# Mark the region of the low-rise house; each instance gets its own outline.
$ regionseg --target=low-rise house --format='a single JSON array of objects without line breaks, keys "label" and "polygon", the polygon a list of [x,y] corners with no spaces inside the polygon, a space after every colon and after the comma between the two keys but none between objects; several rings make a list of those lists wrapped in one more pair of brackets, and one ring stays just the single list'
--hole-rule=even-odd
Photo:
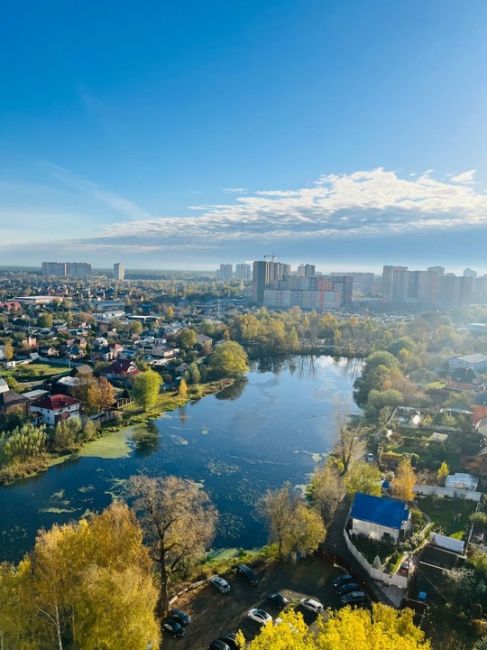
[{"label": "low-rise house", "polygon": [[28,401],[24,396],[11,390],[10,389],[6,381],[2,378],[0,378],[0,416],[6,416],[15,412],[26,413]]},{"label": "low-rise house", "polygon": [[103,370],[102,374],[114,377],[123,379],[132,377],[139,373],[139,371],[135,363],[129,359],[125,359],[119,358],[114,361],[108,366]]},{"label": "low-rise house", "polygon": [[458,390],[474,390],[482,382],[476,370],[472,368],[458,368],[453,370],[447,380],[448,387]]},{"label": "low-rise house", "polygon": [[62,394],[56,394],[54,395],[48,395],[43,397],[31,404],[30,409],[32,413],[40,415],[42,422],[53,427],[60,421],[68,419],[75,416],[79,416],[81,408],[81,402],[75,398]]},{"label": "low-rise house", "polygon": [[478,478],[470,474],[464,473],[456,473],[447,476],[445,480],[445,488],[451,488],[461,490],[472,491],[476,491],[478,484]]},{"label": "low-rise house", "polygon": [[378,497],[358,492],[355,496],[350,513],[351,527],[352,534],[363,535],[374,540],[391,539],[396,543],[407,535],[411,527],[410,512],[406,502],[388,497]]},{"label": "low-rise house", "polygon": [[452,370],[460,368],[471,368],[479,372],[487,371],[487,354],[476,353],[467,355],[453,357],[449,359],[448,364],[449,369]]}]

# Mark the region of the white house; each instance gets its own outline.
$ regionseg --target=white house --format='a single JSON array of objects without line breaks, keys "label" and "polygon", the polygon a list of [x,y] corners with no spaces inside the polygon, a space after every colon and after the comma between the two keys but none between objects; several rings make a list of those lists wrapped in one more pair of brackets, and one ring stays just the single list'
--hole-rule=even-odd
[{"label": "white house", "polygon": [[476,491],[478,484],[478,478],[466,473],[456,473],[447,476],[445,480],[445,487],[454,489],[472,491]]},{"label": "white house", "polygon": [[351,534],[362,535],[372,539],[381,540],[388,537],[396,542],[409,531],[411,525],[409,509],[406,502],[386,497],[379,497],[357,492],[350,513],[351,525]]},{"label": "white house", "polygon": [[30,412],[40,414],[42,421],[49,426],[55,426],[59,421],[71,418],[80,414],[81,402],[75,398],[62,394],[50,395],[45,396],[40,399],[35,401],[30,407]]}]

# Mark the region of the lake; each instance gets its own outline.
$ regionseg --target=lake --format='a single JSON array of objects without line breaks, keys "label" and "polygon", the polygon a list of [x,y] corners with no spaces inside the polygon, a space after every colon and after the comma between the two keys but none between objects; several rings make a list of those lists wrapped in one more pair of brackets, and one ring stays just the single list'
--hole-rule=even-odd
[{"label": "lake", "polygon": [[209,493],[220,513],[220,518],[215,547],[256,547],[266,542],[266,533],[255,513],[255,502],[262,493],[287,481],[294,485],[303,485],[315,467],[333,447],[336,437],[336,413],[339,408],[346,413],[359,412],[352,399],[352,385],[361,368],[361,362],[351,359],[337,359],[327,356],[303,356],[253,365],[246,381],[235,385],[216,395],[206,397],[179,410],[165,414],[148,427],[133,427],[88,444],[79,457],[64,462],[33,478],[0,488],[0,560],[17,560],[32,547],[36,532],[41,527],[48,528],[55,522],[62,523],[107,506],[114,497],[123,496],[127,479],[138,472],[154,476],[173,474],[199,482]]}]

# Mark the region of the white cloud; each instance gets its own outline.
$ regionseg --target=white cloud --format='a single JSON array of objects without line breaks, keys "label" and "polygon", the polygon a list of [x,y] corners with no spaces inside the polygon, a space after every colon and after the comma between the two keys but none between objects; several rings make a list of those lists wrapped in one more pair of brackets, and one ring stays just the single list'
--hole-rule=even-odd
[{"label": "white cloud", "polygon": [[454,176],[452,176],[450,180],[455,183],[470,184],[474,183],[474,178],[476,171],[475,169],[462,172]]},{"label": "white cloud", "polygon": [[191,207],[201,213],[196,216],[151,218],[118,223],[106,227],[102,237],[110,239],[136,238],[147,243],[158,239],[174,245],[186,246],[194,242],[211,244],[241,240],[303,239],[325,237],[344,237],[354,235],[382,235],[395,233],[487,225],[487,195],[475,192],[468,184],[455,181],[442,181],[431,178],[431,169],[416,178],[401,178],[394,172],[379,168],[374,170],[322,176],[313,186],[292,190],[262,190],[248,195],[236,197],[233,202]]},{"label": "white cloud", "polygon": [[222,191],[228,193],[241,194],[246,192],[247,191],[246,188],[240,187],[225,187],[227,188],[222,188]]}]

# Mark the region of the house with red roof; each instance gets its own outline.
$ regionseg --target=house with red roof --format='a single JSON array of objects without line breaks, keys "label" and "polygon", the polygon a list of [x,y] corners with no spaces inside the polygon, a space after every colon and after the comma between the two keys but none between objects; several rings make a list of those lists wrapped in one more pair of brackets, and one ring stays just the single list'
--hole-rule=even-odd
[{"label": "house with red roof", "polygon": [[30,405],[30,411],[39,415],[42,421],[46,424],[53,427],[60,421],[68,419],[72,417],[80,415],[81,405],[80,401],[68,395],[59,394],[47,395],[37,400]]},{"label": "house with red roof", "polygon": [[132,360],[119,358],[114,361],[102,371],[102,374],[115,378],[124,379],[132,377],[139,373],[139,371],[136,365]]}]

